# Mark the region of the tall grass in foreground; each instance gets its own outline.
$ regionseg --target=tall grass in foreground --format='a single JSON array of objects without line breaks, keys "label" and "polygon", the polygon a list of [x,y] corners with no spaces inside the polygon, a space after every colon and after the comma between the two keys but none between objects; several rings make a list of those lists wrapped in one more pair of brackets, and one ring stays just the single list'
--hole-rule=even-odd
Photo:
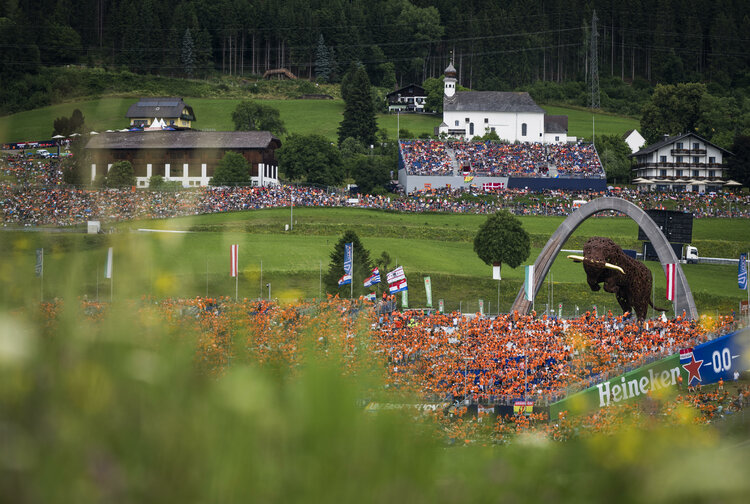
[{"label": "tall grass in foreground", "polygon": [[[335,303],[309,307],[309,318],[273,318],[234,311],[231,325],[216,327],[209,317],[198,330],[183,322],[193,315],[188,309],[157,310],[150,300],[117,300],[113,305],[83,305],[72,294],[40,307],[37,289],[9,254],[0,270],[2,289],[12,285],[26,294],[23,307],[0,306],[0,497],[7,503],[175,502],[499,502],[658,502],[697,501],[746,502],[750,484],[746,476],[750,454],[733,439],[691,424],[689,415],[670,430],[624,417],[615,435],[589,435],[562,444],[532,433],[516,437],[507,445],[486,445],[472,438],[450,446],[432,421],[417,421],[408,413],[389,412],[367,415],[359,402],[369,391],[378,390],[383,363],[367,351],[368,319],[345,315]],[[301,358],[290,362],[283,346],[247,345],[267,333],[291,329],[300,337],[283,343],[302,346]],[[78,292],[75,278],[85,264],[72,264],[69,292]]]}]

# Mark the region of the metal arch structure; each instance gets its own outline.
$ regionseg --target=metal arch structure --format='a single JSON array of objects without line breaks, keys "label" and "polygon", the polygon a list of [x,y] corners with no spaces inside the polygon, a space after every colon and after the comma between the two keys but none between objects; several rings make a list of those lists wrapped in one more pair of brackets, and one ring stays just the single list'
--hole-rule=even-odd
[{"label": "metal arch structure", "polygon": [[[666,265],[672,263],[676,264],[676,272],[674,310],[678,315],[684,311],[688,319],[697,319],[698,315],[693,296],[678,259],[669,243],[661,230],[643,210],[632,203],[621,198],[611,197],[603,197],[591,201],[576,210],[568,216],[553,234],[534,263],[533,292],[533,297],[535,297],[552,264],[570,235],[578,228],[581,223],[596,213],[612,210],[624,213],[639,225],[653,245],[666,276]],[[532,303],[526,299],[525,286],[522,285],[511,309],[520,313],[528,313]]]}]

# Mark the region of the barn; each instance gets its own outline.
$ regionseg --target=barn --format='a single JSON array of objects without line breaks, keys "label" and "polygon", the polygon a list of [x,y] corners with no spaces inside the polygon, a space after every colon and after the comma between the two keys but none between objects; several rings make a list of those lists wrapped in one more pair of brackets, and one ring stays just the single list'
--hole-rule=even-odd
[{"label": "barn", "polygon": [[91,170],[90,176],[93,181],[99,173],[105,173],[115,162],[126,160],[133,165],[138,187],[147,187],[151,176],[158,175],[169,181],[180,181],[184,187],[206,186],[213,175],[217,165],[227,151],[233,151],[241,154],[249,163],[254,185],[273,185],[278,183],[278,169],[274,151],[281,146],[281,141],[268,131],[206,132],[185,130],[181,131],[136,131],[104,133],[91,137],[85,147]]}]

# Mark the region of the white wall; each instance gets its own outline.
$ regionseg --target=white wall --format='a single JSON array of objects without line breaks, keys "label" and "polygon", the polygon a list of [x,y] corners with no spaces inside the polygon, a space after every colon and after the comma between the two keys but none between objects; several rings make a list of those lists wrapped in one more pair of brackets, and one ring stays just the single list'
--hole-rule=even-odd
[{"label": "white wall", "polygon": [[[544,142],[544,113],[513,113],[452,111],[443,113],[443,120],[447,125],[449,129],[466,128],[466,138],[470,139],[474,136],[483,136],[488,128],[494,128],[499,138],[511,142]],[[522,135],[522,123],[527,123],[526,136]],[[469,125],[472,121],[474,125],[474,135],[470,134]],[[469,117],[469,123],[465,119]],[[455,125],[458,120],[458,126]]]}]

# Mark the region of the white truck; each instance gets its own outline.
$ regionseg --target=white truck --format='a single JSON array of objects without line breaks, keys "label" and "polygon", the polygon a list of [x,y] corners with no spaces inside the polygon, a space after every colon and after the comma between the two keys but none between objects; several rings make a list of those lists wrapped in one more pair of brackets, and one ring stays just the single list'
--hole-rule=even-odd
[{"label": "white truck", "polygon": [[684,258],[685,262],[689,264],[697,264],[699,257],[698,250],[696,247],[689,245],[685,245],[683,250],[684,252]]}]

